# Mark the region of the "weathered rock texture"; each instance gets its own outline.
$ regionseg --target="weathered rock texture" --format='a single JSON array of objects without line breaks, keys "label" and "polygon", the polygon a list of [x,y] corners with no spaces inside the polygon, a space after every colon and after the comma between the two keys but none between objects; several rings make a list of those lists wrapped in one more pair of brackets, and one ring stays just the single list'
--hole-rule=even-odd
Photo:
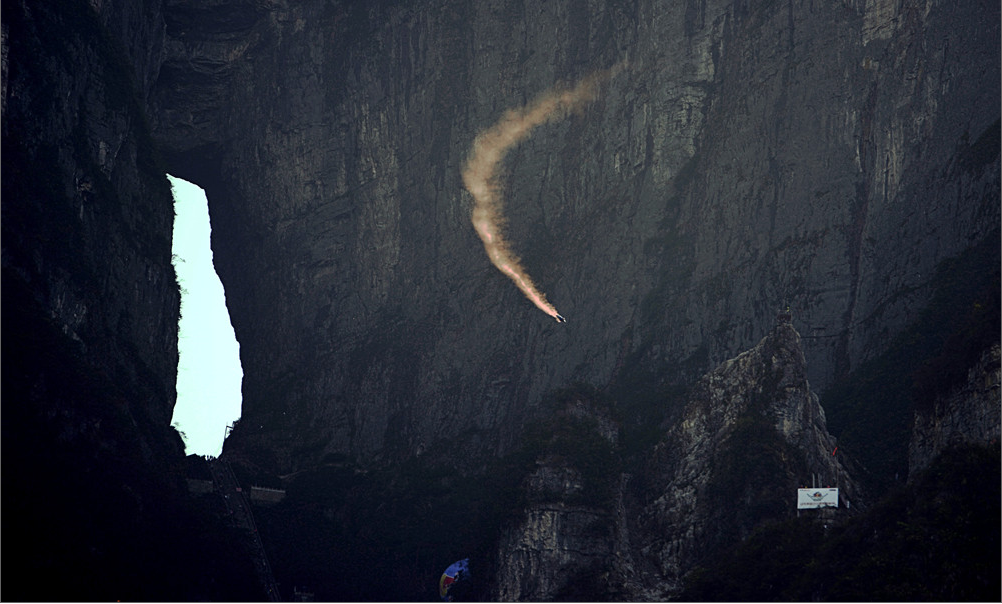
[{"label": "weathered rock texture", "polygon": [[679,422],[672,427],[655,451],[650,480],[656,497],[644,510],[644,529],[639,532],[643,553],[653,559],[669,592],[678,589],[685,573],[717,552],[747,537],[760,522],[791,517],[796,510],[796,488],[810,486],[816,477],[823,485],[840,487],[840,505],[845,508],[858,489],[837,456],[835,439],[827,432],[824,413],[806,378],[807,370],[798,332],[785,321],[752,349],[722,364],[700,380]]},{"label": "weathered rock texture", "polygon": [[[608,581],[609,567],[616,543],[612,529],[614,525],[606,510],[555,502],[547,505],[536,505],[529,508],[516,528],[505,535],[499,545],[500,565],[497,576],[498,588],[496,599],[500,601],[551,601],[555,599],[590,597],[606,591],[603,584]],[[567,496],[583,487],[572,470],[544,466],[533,478],[538,481],[558,479]]]},{"label": "weathered rock texture", "polygon": [[[173,202],[167,180],[159,170],[144,110],[146,88],[137,87],[133,66],[144,74],[147,86],[155,77],[157,64],[131,55],[142,48],[159,48],[159,10],[112,8],[98,15],[82,4],[59,8],[12,3],[4,12],[3,131],[4,151],[3,206],[3,262],[5,293],[20,313],[48,323],[72,342],[96,380],[106,380],[122,390],[122,408],[145,441],[144,448],[159,448],[173,411],[176,375],[179,293],[171,260]],[[134,46],[123,44],[124,30],[106,29],[131,18],[146,24],[145,29],[129,29]],[[45,369],[37,367],[36,403],[60,404],[45,395]],[[79,413],[80,409],[50,409],[50,413]],[[26,326],[14,321],[11,333]]]},{"label": "weathered rock texture", "polygon": [[[140,50],[160,47],[159,6],[117,6],[97,13],[84,3],[3,2],[2,17],[2,107],[3,477],[4,585],[4,599],[101,599],[165,597],[165,590],[147,587],[167,581],[164,534],[155,527],[168,513],[182,487],[171,467],[183,459],[183,443],[170,425],[176,376],[179,293],[171,261],[172,200],[167,179],[159,168],[144,111],[146,93],[156,74],[157,62],[140,59]],[[120,27],[133,18],[145,28]],[[141,559],[156,560],[165,566],[142,565]],[[147,77],[136,83],[136,71]]]},{"label": "weathered rock texture", "polygon": [[[686,573],[743,540],[764,523],[791,518],[796,514],[796,488],[818,482],[840,488],[841,509],[827,518],[845,517],[859,489],[835,453],[836,442],[826,429],[824,412],[806,380],[807,368],[798,332],[785,319],[757,346],[724,363],[700,379],[684,407],[680,420],[668,429],[645,465],[618,472],[613,464],[600,472],[602,480],[587,479],[602,457],[550,452],[537,458],[537,468],[523,481],[527,493],[525,509],[499,541],[495,599],[506,601],[581,599],[663,600],[678,593]],[[592,434],[601,432],[601,413],[579,401],[579,417],[591,418]],[[603,436],[614,443],[618,435],[614,431]]]},{"label": "weathered rock texture", "polygon": [[[521,584],[498,582],[498,597],[657,597],[674,592],[689,563],[744,535],[761,519],[789,513],[787,494],[811,472],[833,477],[851,494],[807,380],[820,389],[881,352],[929,301],[934,266],[999,234],[999,5],[995,2],[659,0],[613,3],[434,0],[427,3],[224,0],[21,2],[2,3],[4,521],[45,527],[44,536],[18,542],[15,577],[54,575],[72,596],[99,599],[252,599],[192,570],[228,556],[175,557],[179,543],[208,536],[179,505],[181,442],[169,426],[174,400],[178,291],[170,261],[171,203],[164,170],[203,185],[209,198],[216,266],[225,287],[245,371],[243,417],[225,450],[238,467],[295,478],[323,464],[351,469],[353,481],[389,468],[391,487],[393,463],[448,449],[443,468],[464,478],[515,446],[544,394],[577,381],[628,394],[690,385],[711,367],[772,335],[701,382],[691,406],[665,405],[667,438],[647,470],[596,476],[624,453],[605,436],[617,431],[598,417],[594,448],[546,457],[525,484],[530,497],[499,547],[515,553],[498,577],[540,571]],[[560,326],[534,308],[488,261],[472,228],[460,171],[477,133],[538,94],[626,61],[589,106],[541,129],[506,158],[504,184],[509,238],[532,276],[570,322]],[[790,325],[772,331],[774,311],[785,301],[805,337],[801,353]],[[20,581],[15,594],[5,580],[5,599],[53,598]],[[366,505],[383,493],[375,481],[344,500]],[[414,525],[406,496],[391,506],[401,527]],[[567,589],[593,568],[601,571],[586,593]],[[424,572],[413,562],[396,579],[409,586]]]},{"label": "weathered rock texture", "polygon": [[[992,3],[647,1],[629,5],[446,1],[425,4],[196,2],[172,0],[166,4],[166,55],[156,88],[156,129],[172,172],[203,185],[209,197],[217,269],[225,286],[244,365],[244,417],[226,452],[284,472],[339,452],[360,460],[413,455],[457,425],[484,432],[489,449],[510,442],[520,418],[548,390],[575,381],[606,384],[627,367],[642,367],[661,381],[686,381],[762,338],[783,300],[794,306],[818,389],[878,351],[928,299],[928,278],[938,261],[995,232],[999,221],[998,117],[998,7]],[[509,237],[534,279],[570,322],[560,326],[539,312],[488,262],[470,225],[460,170],[477,132],[559,82],[571,81],[626,59],[628,65],[586,110],[541,129],[507,158],[505,190]]]},{"label": "weathered rock texture", "polygon": [[523,506],[501,536],[497,548],[497,562],[491,599],[502,601],[541,601],[613,598],[632,595],[630,580],[634,575],[627,520],[630,513],[625,507],[624,492],[630,475],[620,471],[614,451],[619,444],[620,435],[616,423],[590,401],[579,398],[558,412],[558,423],[576,426],[578,432],[572,432],[563,447],[548,447],[535,459],[535,468],[521,481],[525,494]]},{"label": "weathered rock texture", "polygon": [[951,446],[970,444],[999,446],[1002,407],[1000,401],[1000,350],[997,344],[984,352],[978,364],[969,370],[967,382],[948,395],[935,400],[932,408],[915,414],[911,443],[909,449],[909,479],[919,474],[944,450]]},{"label": "weathered rock texture", "polygon": [[179,291],[171,261],[173,198],[146,119],[146,96],[157,77],[164,37],[162,6],[157,2],[12,1],[2,3],[2,168],[3,506],[3,600],[184,600],[257,599],[263,592],[245,581],[251,566],[218,524],[191,512],[185,501],[183,440],[170,424],[175,401]]}]

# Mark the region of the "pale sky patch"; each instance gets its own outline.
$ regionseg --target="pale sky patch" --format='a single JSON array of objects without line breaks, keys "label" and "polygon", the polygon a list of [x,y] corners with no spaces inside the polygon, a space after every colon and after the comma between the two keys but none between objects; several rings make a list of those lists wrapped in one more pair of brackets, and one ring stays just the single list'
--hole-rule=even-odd
[{"label": "pale sky patch", "polygon": [[223,287],[213,267],[207,201],[203,190],[188,182],[169,176],[175,199],[175,216],[172,251],[179,284],[182,290],[179,329],[179,360],[177,384],[177,400],[171,423],[184,435],[187,454],[217,456],[221,453],[226,427],[240,417],[242,371],[239,360],[239,349],[226,307]]}]

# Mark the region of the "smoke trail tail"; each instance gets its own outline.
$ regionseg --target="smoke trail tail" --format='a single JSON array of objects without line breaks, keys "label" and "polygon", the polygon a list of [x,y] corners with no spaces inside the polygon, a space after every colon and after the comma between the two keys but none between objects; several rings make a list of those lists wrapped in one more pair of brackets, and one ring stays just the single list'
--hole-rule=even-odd
[{"label": "smoke trail tail", "polygon": [[492,263],[515,283],[519,288],[536,306],[559,322],[566,321],[533,283],[515,255],[511,253],[501,234],[502,215],[501,210],[502,199],[497,174],[500,164],[509,150],[527,138],[536,127],[552,120],[564,117],[568,112],[580,109],[595,98],[599,85],[612,77],[626,66],[624,61],[609,69],[591,74],[569,89],[552,89],[524,107],[507,111],[493,127],[478,134],[463,172],[464,184],[473,197],[475,202],[471,215],[472,222]]}]

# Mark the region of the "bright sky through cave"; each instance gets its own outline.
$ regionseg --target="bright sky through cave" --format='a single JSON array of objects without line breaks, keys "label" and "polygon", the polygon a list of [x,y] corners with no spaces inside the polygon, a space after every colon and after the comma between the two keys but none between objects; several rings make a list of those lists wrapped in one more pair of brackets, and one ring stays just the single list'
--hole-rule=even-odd
[{"label": "bright sky through cave", "polygon": [[187,454],[217,456],[221,453],[226,427],[241,416],[241,383],[243,375],[239,360],[239,349],[226,307],[223,287],[213,267],[207,201],[202,189],[186,181],[169,176],[175,200],[175,219],[173,231],[173,260],[181,289],[181,318],[179,322],[179,359],[177,383],[177,400],[171,423],[184,435]]}]

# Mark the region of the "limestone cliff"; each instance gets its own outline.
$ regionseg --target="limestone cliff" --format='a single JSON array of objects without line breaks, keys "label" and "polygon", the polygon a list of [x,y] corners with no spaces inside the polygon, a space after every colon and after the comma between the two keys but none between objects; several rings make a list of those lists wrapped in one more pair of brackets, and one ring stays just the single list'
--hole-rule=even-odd
[{"label": "limestone cliff", "polygon": [[180,464],[185,460],[182,439],[170,425],[175,398],[179,293],[171,260],[172,196],[146,117],[146,99],[158,71],[163,41],[161,4],[154,2],[42,2],[27,0],[2,3],[2,159],[3,517],[4,549],[2,597],[6,600],[165,600],[258,598],[256,587],[232,580],[247,569],[220,527],[187,508]]},{"label": "limestone cliff", "polygon": [[[141,435],[146,449],[159,449],[173,410],[177,360],[177,325],[179,294],[171,259],[172,200],[169,185],[160,168],[144,111],[147,88],[139,87],[133,68],[143,71],[146,86],[154,79],[156,65],[132,60],[124,31],[106,29],[102,16],[116,24],[118,13],[129,13],[147,26],[129,31],[137,48],[157,48],[159,10],[111,10],[99,15],[80,2],[59,9],[26,3],[9,3],[4,10],[3,131],[4,150],[3,205],[3,264],[5,291],[5,325],[13,335],[27,329],[27,322],[39,321],[66,337],[94,379],[120,389],[122,411]],[[50,386],[41,367],[28,369],[38,381],[31,387],[40,393]],[[72,407],[48,410],[55,414],[80,412]],[[53,399],[40,394],[39,403],[61,405]]]},{"label": "limestone cliff", "polygon": [[655,450],[652,472],[653,501],[643,511],[642,551],[653,559],[670,591],[679,588],[684,574],[722,549],[744,539],[763,521],[790,518],[796,511],[796,489],[816,482],[840,488],[840,514],[847,514],[858,490],[836,451],[836,442],[826,429],[824,412],[806,380],[807,371],[798,333],[785,321],[752,349],[722,364],[700,380],[683,414]]},{"label": "limestone cliff", "polygon": [[[684,407],[680,420],[667,430],[643,466],[619,449],[619,460],[635,467],[620,466],[599,454],[601,445],[579,446],[577,454],[545,448],[523,484],[528,493],[523,510],[499,541],[495,599],[506,601],[580,599],[662,600],[678,593],[687,572],[745,540],[756,527],[795,516],[797,488],[815,482],[840,488],[840,507],[834,514],[827,509],[825,518],[846,520],[859,491],[836,452],[836,442],[826,429],[824,412],[806,380],[807,368],[798,332],[785,320],[755,347],[724,363],[700,379]],[[566,409],[577,409],[577,418],[590,418],[593,437],[602,433],[602,412],[579,398]],[[601,480],[586,478],[602,458],[606,460]],[[615,444],[619,433],[607,430],[605,438]],[[562,425],[574,423],[565,410]],[[578,434],[578,443],[588,440]]]},{"label": "limestone cliff", "polygon": [[[484,598],[660,598],[675,594],[686,571],[767,521],[792,514],[792,490],[817,473],[857,498],[813,392],[845,378],[912,328],[932,297],[964,289],[932,282],[943,260],[995,246],[999,231],[999,5],[992,2],[660,0],[614,3],[435,0],[422,3],[305,0],[11,1],[2,4],[3,523],[19,556],[4,556],[4,599],[254,599],[262,597],[226,532],[185,499],[180,438],[170,427],[177,359],[178,291],[170,261],[171,203],[165,171],[202,184],[209,197],[215,257],[242,352],[244,416],[224,449],[237,471],[289,487],[289,496],[260,522],[280,581],[351,599],[426,599],[442,566],[469,555]],[[588,105],[544,126],[506,157],[503,178],[508,238],[532,276],[569,321],[561,326],[538,311],[489,262],[472,228],[461,172],[476,136],[511,108],[612,65],[624,65]],[[944,399],[916,420],[915,463],[955,437],[980,439],[989,367],[971,374],[974,396]],[[590,394],[554,412],[547,401],[574,382]],[[861,381],[859,402],[875,417],[889,414]],[[774,310],[785,301],[794,309],[793,324],[774,325]],[[997,322],[997,301],[963,331]],[[956,499],[969,499],[958,482],[941,481]],[[978,521],[943,534],[985,533]],[[917,568],[953,569],[934,555]],[[356,577],[375,571],[383,580],[377,589]],[[39,574],[59,578],[40,586],[27,580]]]},{"label": "limestone cliff", "polygon": [[497,565],[492,578],[491,599],[499,601],[567,601],[629,597],[633,595],[631,551],[627,521],[630,512],[625,507],[625,490],[630,474],[622,470],[619,452],[620,434],[617,423],[610,418],[607,410],[586,396],[571,396],[538,436],[542,445],[533,457],[533,466],[521,482],[525,494],[520,507],[502,532],[496,549]]},{"label": "limestone cliff", "polygon": [[[338,453],[362,460],[411,456],[450,434],[455,425],[489,434],[487,449],[509,446],[525,413],[548,391],[578,380],[600,385],[642,373],[658,384],[685,383],[761,338],[771,327],[773,310],[785,300],[796,309],[813,383],[818,390],[875,354],[928,301],[931,270],[941,260],[994,233],[999,221],[998,7],[990,3],[795,2],[751,4],[729,0],[647,1],[626,5],[439,0],[415,8],[406,3],[193,1],[167,2],[165,55],[153,101],[156,129],[170,170],[205,187],[212,214],[216,267],[225,286],[244,365],[244,417],[226,452],[273,471],[288,472]],[[603,86],[595,103],[540,130],[507,157],[503,179],[509,237],[530,273],[570,322],[560,326],[539,312],[488,262],[471,227],[460,171],[478,131],[555,85],[622,62],[628,67]]]},{"label": "limestone cliff", "polygon": [[932,408],[918,411],[915,415],[909,451],[909,479],[924,471],[936,457],[949,447],[970,444],[986,445],[997,448],[999,444],[1002,409],[1000,405],[1000,347],[996,344],[984,352],[979,362],[969,370],[966,382],[947,395],[934,401]]}]

